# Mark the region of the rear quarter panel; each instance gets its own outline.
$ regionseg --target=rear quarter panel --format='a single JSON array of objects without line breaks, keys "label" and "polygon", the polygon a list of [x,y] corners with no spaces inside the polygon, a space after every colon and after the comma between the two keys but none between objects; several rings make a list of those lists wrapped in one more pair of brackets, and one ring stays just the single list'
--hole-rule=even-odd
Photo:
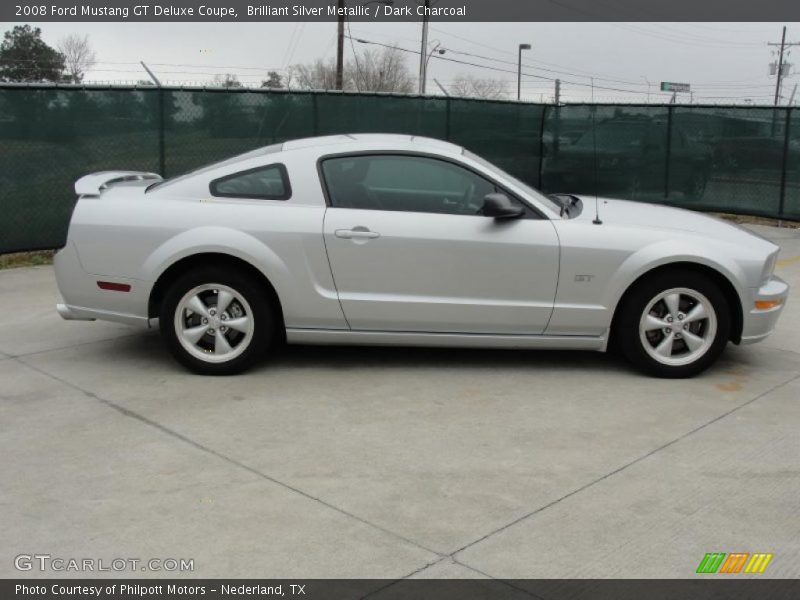
[{"label": "rear quarter panel", "polygon": [[[313,161],[287,160],[275,154],[270,159],[286,164],[293,190],[292,198],[286,201],[221,198],[211,197],[207,182],[217,177],[217,172],[173,191],[169,187],[138,195],[112,190],[98,198],[84,198],[77,204],[70,229],[69,238],[76,248],[83,268],[92,275],[130,280],[149,290],[161,274],[178,260],[199,253],[223,253],[245,260],[260,270],[272,283],[282,303],[286,325],[292,327],[346,327],[336,295],[322,236],[322,225],[325,209],[324,201]],[[146,315],[146,301],[137,311]],[[241,164],[235,170],[244,170],[251,165]]]}]

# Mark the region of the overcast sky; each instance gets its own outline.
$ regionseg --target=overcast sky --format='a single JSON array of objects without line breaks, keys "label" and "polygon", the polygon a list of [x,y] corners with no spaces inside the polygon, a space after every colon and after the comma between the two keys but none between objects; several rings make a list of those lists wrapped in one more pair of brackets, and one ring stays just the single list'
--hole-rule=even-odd
[{"label": "overcast sky", "polygon": [[[555,77],[562,79],[562,98],[566,101],[588,100],[591,95],[591,80],[593,76],[595,101],[646,101],[649,81],[651,102],[670,99],[657,91],[661,80],[691,83],[695,102],[751,101],[758,104],[771,104],[776,79],[768,75],[769,63],[777,59],[767,42],[779,42],[782,24],[772,23],[431,23],[430,43],[440,42],[447,51],[443,57],[486,65],[499,71],[433,59],[429,68],[428,93],[438,93],[433,77],[447,87],[459,73],[504,80],[510,97],[516,97],[517,44],[530,43],[534,49],[523,54],[523,98],[535,101],[552,99]],[[145,61],[165,83],[207,82],[216,74],[236,74],[243,83],[257,86],[269,70],[285,71],[290,65],[335,56],[335,22],[318,23],[41,23],[44,39],[52,45],[69,33],[89,34],[99,61],[86,80],[135,82],[146,77],[137,61]],[[419,51],[421,23],[352,23],[352,36]],[[788,23],[787,41],[800,41],[800,23]],[[794,70],[784,86],[784,103],[800,78]],[[408,65],[415,78],[418,71],[418,55],[408,54]],[[789,62],[800,56],[800,45],[788,57]],[[345,57],[352,58],[352,50],[348,40]],[[13,24],[3,23],[2,30],[10,29]]]}]

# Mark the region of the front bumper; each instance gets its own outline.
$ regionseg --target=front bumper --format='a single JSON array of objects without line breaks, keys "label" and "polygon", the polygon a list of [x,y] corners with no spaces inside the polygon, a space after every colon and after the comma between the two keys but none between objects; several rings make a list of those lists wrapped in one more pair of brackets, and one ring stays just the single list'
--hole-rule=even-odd
[{"label": "front bumper", "polygon": [[[750,303],[743,309],[743,325],[741,343],[746,344],[759,342],[771,334],[785,305],[790,288],[788,284],[779,277],[773,275],[762,287],[752,289]],[[776,306],[766,309],[754,308],[757,301],[779,302]]]}]

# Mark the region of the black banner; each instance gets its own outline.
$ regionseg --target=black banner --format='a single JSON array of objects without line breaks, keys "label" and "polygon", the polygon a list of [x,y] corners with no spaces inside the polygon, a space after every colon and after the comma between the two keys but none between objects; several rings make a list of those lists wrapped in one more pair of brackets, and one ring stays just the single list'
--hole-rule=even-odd
[{"label": "black banner", "polygon": [[3,600],[20,599],[84,600],[90,598],[101,600],[168,600],[241,598],[254,599],[287,598],[307,600],[345,600],[365,598],[380,600],[519,600],[527,599],[552,600],[792,600],[800,597],[800,580],[724,579],[712,575],[690,580],[507,580],[481,579],[459,580],[167,580],[144,579],[138,580],[79,579],[69,580],[0,580],[0,596]]},{"label": "black banner", "polygon": [[648,22],[759,21],[763,22],[800,20],[800,3],[796,0],[671,0],[534,0],[364,0],[208,0],[166,0],[162,3],[139,3],[128,0],[4,0],[0,5],[0,21],[30,22],[89,21],[245,22],[250,21],[335,21],[343,15],[353,21],[419,21],[425,16],[435,21],[490,22]]}]

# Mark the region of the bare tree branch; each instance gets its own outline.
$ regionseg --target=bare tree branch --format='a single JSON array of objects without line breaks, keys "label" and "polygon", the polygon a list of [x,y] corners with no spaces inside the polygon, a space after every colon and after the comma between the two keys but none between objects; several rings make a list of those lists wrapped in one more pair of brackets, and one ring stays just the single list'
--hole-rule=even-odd
[{"label": "bare tree branch", "polygon": [[[327,61],[318,58],[314,63],[296,65],[291,68],[293,83],[298,89],[313,90],[330,90],[335,89],[336,75],[336,67],[335,62],[332,58]],[[345,89],[349,89],[351,80],[347,67],[345,67],[343,80]]]},{"label": "bare tree branch", "polygon": [[454,80],[450,87],[454,96],[479,98],[484,99],[505,99],[507,96],[503,80],[484,78],[478,78],[471,76],[459,75]]},{"label": "bare tree branch", "polygon": [[[355,59],[347,62],[343,69],[343,88],[348,91],[411,93],[414,89],[414,81],[409,71],[402,52],[394,48],[385,48],[381,50],[366,50],[357,55]],[[336,65],[333,59],[326,61],[318,58],[314,63],[295,65],[290,69],[292,84],[301,89],[331,90],[335,88],[336,74]]]},{"label": "bare tree branch", "polygon": [[64,56],[64,62],[65,78],[72,83],[79,83],[83,80],[85,73],[93,67],[96,61],[96,56],[90,44],[88,35],[81,36],[76,34],[71,34],[61,39],[57,46],[58,51]]},{"label": "bare tree branch", "polygon": [[395,48],[386,47],[379,51],[371,49],[366,50],[358,57],[355,70],[351,65],[350,71],[355,73],[357,88],[361,91],[368,91],[406,93],[411,93],[414,88],[414,82],[408,69],[402,52]]}]

